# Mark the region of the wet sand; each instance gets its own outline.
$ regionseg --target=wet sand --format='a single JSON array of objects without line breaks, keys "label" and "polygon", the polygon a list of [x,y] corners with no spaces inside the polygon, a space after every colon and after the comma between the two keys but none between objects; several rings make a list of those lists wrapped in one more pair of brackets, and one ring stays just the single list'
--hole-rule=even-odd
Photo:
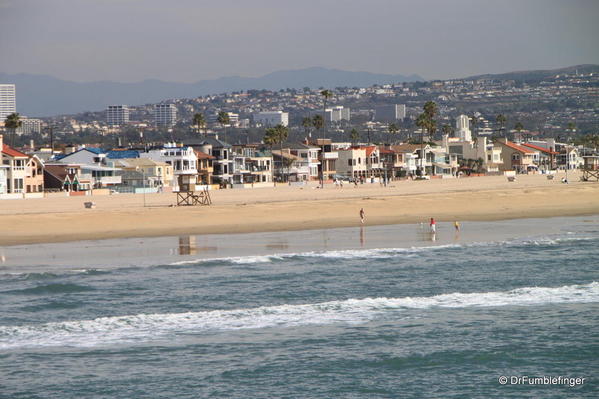
[{"label": "wet sand", "polygon": [[[479,177],[422,181],[394,181],[384,188],[377,183],[337,188],[331,184],[317,190],[315,182],[303,187],[280,185],[275,188],[220,190],[211,192],[213,205],[205,207],[176,207],[176,194],[149,194],[145,196],[126,194],[92,197],[69,197],[0,201],[0,245],[103,239],[108,238],[164,236],[174,235],[234,233],[298,230],[358,226],[360,207],[366,211],[366,225],[378,225],[426,222],[431,216],[442,222],[454,221],[477,221],[599,214],[599,183],[582,183],[574,173],[569,174],[570,185],[559,183],[563,173],[550,181],[543,175],[519,175],[516,182],[508,182],[504,176]],[[95,201],[96,209],[85,209],[82,204],[87,201]]]}]

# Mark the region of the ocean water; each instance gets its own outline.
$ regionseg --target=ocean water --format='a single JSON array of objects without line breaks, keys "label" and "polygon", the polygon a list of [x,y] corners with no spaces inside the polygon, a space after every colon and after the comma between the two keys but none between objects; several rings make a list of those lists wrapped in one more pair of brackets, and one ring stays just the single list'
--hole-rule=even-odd
[{"label": "ocean water", "polygon": [[[599,398],[599,216],[464,223],[461,232],[455,232],[451,223],[440,224],[434,238],[421,226],[375,226],[298,232],[113,240],[7,247],[0,249],[0,398],[522,398]],[[514,384],[512,376],[585,378],[582,384]],[[506,376],[509,382],[502,386],[499,377]]]}]

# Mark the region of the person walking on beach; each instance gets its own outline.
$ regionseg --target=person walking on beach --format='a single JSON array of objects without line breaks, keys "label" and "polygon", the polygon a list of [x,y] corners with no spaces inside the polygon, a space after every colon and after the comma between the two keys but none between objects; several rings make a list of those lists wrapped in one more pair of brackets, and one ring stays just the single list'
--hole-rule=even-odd
[{"label": "person walking on beach", "polygon": [[361,208],[359,214],[361,222],[361,224],[364,224],[365,216],[365,212],[363,208]]},{"label": "person walking on beach", "polygon": [[436,234],[436,223],[433,217],[432,219],[431,217],[430,222],[430,232],[434,234],[435,232]]},{"label": "person walking on beach", "polygon": [[454,224],[455,231],[458,232],[460,231],[460,223],[457,221],[455,221]]}]

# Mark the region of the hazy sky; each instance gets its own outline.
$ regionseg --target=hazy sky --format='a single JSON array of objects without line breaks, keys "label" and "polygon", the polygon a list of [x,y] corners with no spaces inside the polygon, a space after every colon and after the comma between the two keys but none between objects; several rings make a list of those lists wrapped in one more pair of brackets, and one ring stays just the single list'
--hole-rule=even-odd
[{"label": "hazy sky", "polygon": [[599,63],[599,0],[589,0],[258,0],[0,0],[0,72],[46,74],[69,80],[83,81],[100,80],[135,81],[152,78],[171,81],[189,82],[232,75],[259,76],[273,71],[318,66],[357,71],[408,74],[416,73],[428,79],[458,77],[476,74],[559,67],[585,63]]}]

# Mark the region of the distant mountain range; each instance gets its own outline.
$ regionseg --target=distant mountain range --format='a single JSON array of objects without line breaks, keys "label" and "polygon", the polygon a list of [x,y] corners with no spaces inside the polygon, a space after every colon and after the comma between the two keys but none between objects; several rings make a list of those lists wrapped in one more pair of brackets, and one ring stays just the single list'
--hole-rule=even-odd
[{"label": "distant mountain range", "polygon": [[[191,98],[211,94],[254,89],[280,90],[285,88],[354,87],[367,87],[376,84],[385,84],[403,82],[424,81],[422,77],[415,75],[408,76],[346,71],[342,70],[315,67],[303,69],[274,72],[257,78],[233,76],[201,81],[194,83],[176,83],[157,80],[146,80],[135,83],[124,83],[105,81],[82,83],[67,81],[44,75],[0,73],[0,83],[14,83],[17,87],[17,109],[20,114],[32,117],[39,117],[79,113],[87,111],[100,111],[112,104],[140,105],[178,98]],[[473,76],[465,79],[481,79],[512,80],[534,83],[558,74],[565,74],[599,72],[599,65],[586,64],[551,70],[535,70]]]},{"label": "distant mountain range", "polygon": [[146,80],[135,83],[124,83],[105,81],[82,83],[67,81],[44,75],[0,73],[0,83],[16,83],[18,112],[29,117],[40,117],[101,110],[112,104],[139,105],[177,98],[192,98],[205,95],[253,89],[262,89],[277,90],[286,88],[351,87],[365,87],[377,84],[418,81],[425,80],[417,75],[406,76],[346,71],[315,67],[303,69],[274,72],[257,78],[251,78],[235,76],[201,81],[194,83],[175,83],[156,80]]}]

